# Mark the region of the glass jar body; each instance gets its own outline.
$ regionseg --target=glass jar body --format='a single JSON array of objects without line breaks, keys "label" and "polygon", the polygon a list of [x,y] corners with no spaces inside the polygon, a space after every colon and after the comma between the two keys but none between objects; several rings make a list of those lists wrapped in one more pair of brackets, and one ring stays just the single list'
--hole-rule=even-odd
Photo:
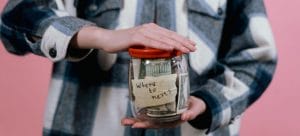
[{"label": "glass jar body", "polygon": [[144,120],[148,120],[154,123],[175,122],[179,120],[183,112],[187,110],[188,106],[188,102],[190,86],[189,82],[188,69],[187,61],[185,55],[181,55],[170,58],[146,59],[132,57],[130,61],[129,70],[129,87],[131,107],[133,115],[137,118]]}]

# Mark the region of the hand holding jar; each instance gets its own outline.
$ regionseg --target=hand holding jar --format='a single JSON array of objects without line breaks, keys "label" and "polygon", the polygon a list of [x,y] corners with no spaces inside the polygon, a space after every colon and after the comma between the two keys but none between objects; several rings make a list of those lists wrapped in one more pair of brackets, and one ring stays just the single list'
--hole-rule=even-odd
[{"label": "hand holding jar", "polygon": [[129,53],[132,57],[130,62],[129,73],[129,87],[132,111],[135,118],[126,118],[122,120],[122,125],[131,125],[135,128],[151,128],[174,127],[182,123],[193,119],[205,111],[206,107],[204,102],[197,98],[189,96],[189,85],[188,66],[186,56],[179,51],[166,51],[142,47],[134,47],[129,49]]},{"label": "hand holding jar", "polygon": [[173,122],[157,123],[152,122],[148,120],[143,120],[136,118],[126,118],[122,119],[121,124],[124,125],[128,126],[132,126],[132,128],[170,128],[175,127],[187,121],[193,120],[194,119],[199,115],[203,113],[206,109],[206,106],[203,100],[197,98],[193,96],[190,96],[188,101],[189,101],[188,109],[184,112],[182,113],[181,118],[182,119]]}]

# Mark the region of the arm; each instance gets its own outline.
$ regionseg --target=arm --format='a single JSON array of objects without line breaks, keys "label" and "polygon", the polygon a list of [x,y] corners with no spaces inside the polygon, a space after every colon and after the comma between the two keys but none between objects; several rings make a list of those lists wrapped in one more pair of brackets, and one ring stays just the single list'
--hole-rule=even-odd
[{"label": "arm", "polygon": [[187,53],[195,50],[194,43],[191,41],[175,33],[154,24],[148,24],[128,29],[115,31],[107,30],[97,27],[93,23],[71,16],[66,11],[56,10],[56,6],[54,1],[43,2],[36,0],[10,0],[5,8],[1,18],[1,38],[7,50],[15,54],[22,55],[28,53],[32,53],[47,57],[53,61],[59,61],[65,59],[78,60],[86,56],[93,49],[102,49],[108,52],[116,52],[125,50],[131,46],[139,45],[166,50],[171,50],[176,49]]},{"label": "arm", "polygon": [[201,129],[209,127],[209,131],[213,131],[223,126],[227,125],[238,116],[240,115],[263,94],[271,81],[275,69],[277,57],[276,55],[276,51],[270,26],[266,16],[264,5],[262,0],[245,0],[240,2],[237,0],[235,1],[228,1],[228,7],[227,16],[223,33],[223,37],[219,51],[217,64],[214,67],[209,73],[211,78],[207,80],[205,84],[201,85],[192,95],[204,100],[207,106],[207,112],[199,116],[194,120],[190,121],[191,125],[197,128]]},{"label": "arm", "polygon": [[[27,53],[33,53],[38,55],[45,56],[54,61],[58,61],[65,58],[70,59],[78,59],[87,55],[90,50],[81,50],[77,51],[78,53],[71,57],[68,51],[68,46],[73,36],[82,28],[86,26],[90,26],[94,25],[91,22],[85,21],[75,17],[70,16],[66,11],[57,10],[56,6],[54,1],[50,0],[46,2],[43,2],[35,0],[10,0],[5,7],[1,17],[1,38],[7,50],[12,53],[19,55],[23,55]],[[72,21],[72,25],[68,24]]]}]

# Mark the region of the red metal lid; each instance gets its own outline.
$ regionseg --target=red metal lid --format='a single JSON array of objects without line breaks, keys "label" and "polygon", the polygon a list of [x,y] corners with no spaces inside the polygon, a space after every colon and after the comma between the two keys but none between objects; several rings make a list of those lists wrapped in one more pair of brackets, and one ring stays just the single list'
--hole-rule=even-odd
[{"label": "red metal lid", "polygon": [[156,49],[145,47],[140,46],[137,46],[129,48],[128,53],[129,51],[130,56],[137,58],[153,59],[158,58],[169,58],[182,55],[183,53],[181,51],[175,50],[171,51],[167,51]]}]

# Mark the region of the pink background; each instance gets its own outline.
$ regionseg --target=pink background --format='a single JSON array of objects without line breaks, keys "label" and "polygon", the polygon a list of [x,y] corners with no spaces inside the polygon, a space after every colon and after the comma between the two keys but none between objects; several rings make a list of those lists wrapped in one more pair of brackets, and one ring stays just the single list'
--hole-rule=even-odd
[{"label": "pink background", "polygon": [[[279,62],[274,80],[269,88],[262,98],[246,111],[243,119],[241,131],[241,136],[262,136],[266,135],[277,136],[300,136],[300,117],[300,98],[299,73],[300,61],[298,60],[300,56],[300,46],[296,46],[300,43],[300,36],[298,35],[300,30],[300,18],[299,11],[300,1],[296,0],[291,0],[287,1],[281,0],[265,0],[270,19],[275,36],[279,53]],[[51,62],[47,59],[30,55],[23,57],[18,57],[10,54],[5,51],[2,45],[0,45],[0,136],[40,136],[42,132],[42,126],[43,114],[49,82],[51,70]],[[5,0],[0,0],[0,6],[3,7]]]}]

